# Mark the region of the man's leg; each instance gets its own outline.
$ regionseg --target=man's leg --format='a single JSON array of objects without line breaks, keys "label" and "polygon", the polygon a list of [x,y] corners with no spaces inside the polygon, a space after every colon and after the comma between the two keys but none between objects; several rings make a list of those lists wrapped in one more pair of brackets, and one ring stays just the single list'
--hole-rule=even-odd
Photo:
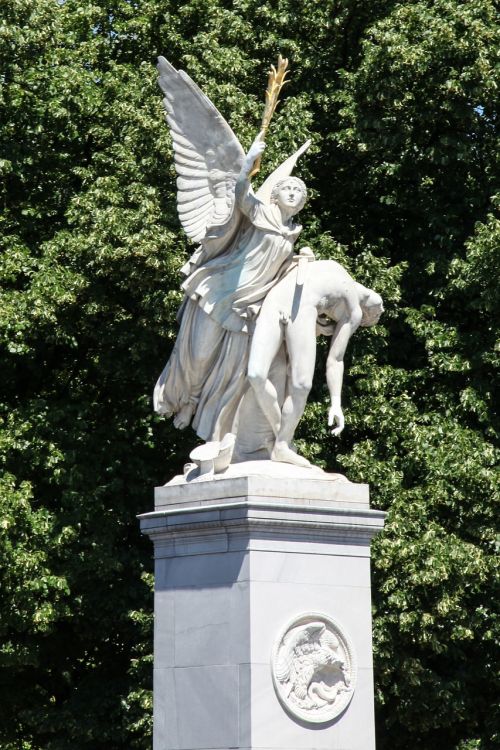
[{"label": "man's leg", "polygon": [[271,365],[280,348],[283,337],[278,311],[272,307],[264,304],[259,315],[251,343],[248,370],[248,379],[254,391],[258,403],[270,424],[275,436],[279,433],[281,419],[281,412],[276,389],[268,377]]},{"label": "man's leg", "polygon": [[308,467],[310,461],[298,455],[292,450],[291,445],[296,427],[303,413],[312,384],[316,354],[316,311],[300,315],[294,321],[289,323],[286,332],[286,342],[291,372],[287,384],[287,393],[283,406],[281,416],[281,423],[272,455],[273,460],[282,461]]}]

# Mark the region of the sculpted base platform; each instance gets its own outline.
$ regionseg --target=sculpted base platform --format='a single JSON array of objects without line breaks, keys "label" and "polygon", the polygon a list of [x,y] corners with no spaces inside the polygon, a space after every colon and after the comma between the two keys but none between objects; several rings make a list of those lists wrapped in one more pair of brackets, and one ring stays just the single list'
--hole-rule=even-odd
[{"label": "sculpted base platform", "polygon": [[350,483],[342,476],[266,461],[229,466],[225,473],[187,483],[182,476],[155,491],[155,511],[141,516],[141,530],[153,540],[155,555],[154,733],[154,750],[225,750],[231,748],[269,750],[375,750],[371,626],[370,541],[383,527],[384,512],[369,509],[369,486]]}]

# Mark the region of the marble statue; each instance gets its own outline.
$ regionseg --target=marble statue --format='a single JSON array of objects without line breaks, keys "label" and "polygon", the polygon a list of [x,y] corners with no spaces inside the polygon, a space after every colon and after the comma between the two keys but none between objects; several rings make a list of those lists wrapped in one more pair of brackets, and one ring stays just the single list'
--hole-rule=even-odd
[{"label": "marble statue", "polygon": [[[359,326],[371,326],[377,323],[383,310],[382,298],[376,293],[356,282],[341,265],[332,260],[318,260],[308,264],[306,277],[299,282],[299,269],[289,272],[268,294],[262,306],[252,338],[247,375],[257,400],[271,427],[275,439],[270,459],[309,467],[309,462],[294,451],[292,444],[294,432],[303,413],[312,384],[316,355],[316,331],[331,334],[331,343],[327,361],[326,376],[331,402],[327,423],[333,427],[332,434],[339,435],[344,426],[341,398],[345,351],[351,336]],[[269,376],[271,365],[285,341],[288,362],[284,401],[281,405],[276,388]]]},{"label": "marble statue", "polygon": [[178,209],[181,223],[188,236],[201,244],[183,269],[186,278],[182,285],[185,296],[178,316],[180,328],[175,347],[156,385],[154,397],[154,410],[167,415],[175,415],[174,425],[182,429],[190,423],[203,440],[219,440],[232,431],[237,410],[247,385],[246,373],[251,333],[261,305],[267,293],[293,263],[293,248],[302,228],[293,218],[303,206],[307,195],[304,183],[290,174],[298,158],[308,147],[308,142],[277,169],[255,194],[250,183],[250,175],[265,146],[260,133],[246,155],[231,129],[210,101],[184,72],[175,70],[164,58],[159,58],[159,82],[164,93],[167,118],[173,140],[178,192]]},{"label": "marble statue", "polygon": [[290,175],[299,157],[308,149],[309,141],[282,163],[254,193],[250,180],[258,169],[265,146],[264,137],[286,74],[287,61],[280,58],[277,70],[272,67],[262,128],[247,154],[220,113],[184,71],[177,71],[166,59],[159,57],[159,83],[165,95],[166,118],[172,136],[177,179],[179,219],[187,235],[200,245],[182,269],[184,299],[178,314],[180,328],[173,351],[154,389],[154,408],[158,413],[173,416],[175,426],[182,429],[190,424],[207,444],[196,449],[192,457],[199,473],[223,471],[230,462],[261,458],[308,467],[309,462],[294,451],[293,435],[306,403],[314,371],[317,329],[333,335],[326,373],[331,399],[328,421],[336,435],[345,427],[341,403],[343,358],[349,339],[358,326],[376,324],[383,308],[380,296],[355,282],[337,262],[316,260],[309,247],[293,252],[302,227],[294,220],[308,198],[304,182]]},{"label": "marble statue", "polygon": [[140,515],[142,530],[155,545],[155,676],[153,745],[156,750],[183,748],[242,748],[375,750],[371,648],[369,540],[383,528],[384,512],[369,509],[369,487],[311,465],[295,449],[292,437],[306,405],[315,366],[317,335],[331,336],[326,375],[330,398],[327,420],[335,436],[345,427],[341,399],[345,351],[357,327],[375,325],[383,309],[381,296],[358,283],[335,261],[317,259],[311,247],[296,247],[301,230],[297,215],[307,199],[306,186],[291,173],[308,143],[283,162],[255,192],[250,183],[263,157],[265,134],[287,71],[283,58],[271,71],[261,129],[246,155],[228,124],[190,78],[160,57],[159,74],[173,144],[180,223],[198,247],[183,268],[183,300],[178,314],[179,332],[170,357],[155,386],[154,405],[159,413],[172,416],[177,427],[192,425],[203,442],[192,450],[183,472],[156,489],[154,511]]}]

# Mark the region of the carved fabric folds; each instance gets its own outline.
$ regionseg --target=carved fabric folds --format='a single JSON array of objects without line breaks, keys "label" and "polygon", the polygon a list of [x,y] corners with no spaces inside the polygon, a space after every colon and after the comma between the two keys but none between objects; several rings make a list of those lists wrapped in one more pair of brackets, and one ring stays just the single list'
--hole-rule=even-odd
[{"label": "carved fabric folds", "polygon": [[194,270],[181,286],[185,294],[196,302],[214,320],[229,331],[251,333],[252,324],[267,293],[288,268],[293,254],[293,244],[301,230],[300,226],[292,223],[288,226],[283,225],[279,206],[262,204],[250,190],[239,205],[246,217],[234,241],[228,250]]},{"label": "carved fabric folds", "polygon": [[154,398],[156,411],[169,415],[177,413],[185,404],[191,403],[195,408],[192,426],[203,440],[218,440],[231,431],[237,409],[246,387],[246,371],[250,339],[246,334],[227,331],[214,321],[193,301],[187,300],[183,310],[180,329],[172,354],[157,383]]},{"label": "carved fabric folds", "polygon": [[285,226],[281,220],[281,213],[277,205],[263,205],[250,190],[241,202],[240,207],[246,217],[234,241],[226,251],[194,270],[182,285],[187,297],[181,309],[180,330],[171,356],[156,385],[154,396],[154,407],[157,412],[168,415],[176,414],[185,404],[191,404],[195,409],[192,425],[202,440],[218,440],[231,431],[239,404],[247,386],[246,377],[250,337],[253,322],[268,291],[283,275],[289,267],[293,256],[293,245],[302,227],[291,223]]}]

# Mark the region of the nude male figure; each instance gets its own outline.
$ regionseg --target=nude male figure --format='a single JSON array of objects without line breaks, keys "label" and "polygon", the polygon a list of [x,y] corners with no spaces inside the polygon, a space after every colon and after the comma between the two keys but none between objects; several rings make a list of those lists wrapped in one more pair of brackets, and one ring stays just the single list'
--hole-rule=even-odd
[{"label": "nude male figure", "polygon": [[[332,434],[337,435],[344,429],[344,418],[341,406],[341,396],[344,365],[343,361],[348,342],[357,327],[376,325],[383,310],[382,299],[378,294],[356,282],[341,265],[331,260],[309,261],[303,284],[298,269],[290,272],[269,292],[262,306],[252,339],[248,368],[248,378],[260,406],[272,428],[275,440],[270,459],[308,467],[310,463],[291,448],[294,432],[303,413],[312,384],[316,355],[316,331],[318,315],[326,315],[335,323],[327,362],[326,375],[331,401],[327,423],[333,427]],[[289,364],[285,398],[282,409],[279,404],[276,389],[268,377],[272,363],[284,340]]]}]

